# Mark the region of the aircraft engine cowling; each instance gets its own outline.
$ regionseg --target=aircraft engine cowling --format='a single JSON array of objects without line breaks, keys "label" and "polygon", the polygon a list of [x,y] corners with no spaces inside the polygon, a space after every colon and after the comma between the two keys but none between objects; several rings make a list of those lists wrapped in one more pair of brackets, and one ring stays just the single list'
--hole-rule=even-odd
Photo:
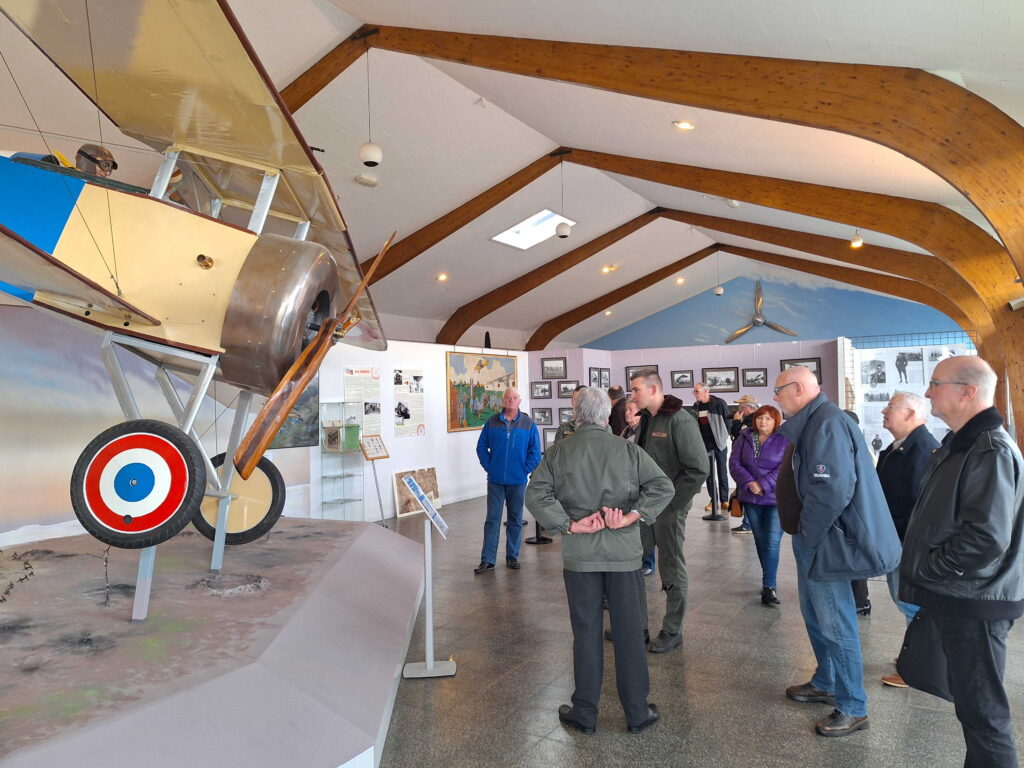
[{"label": "aircraft engine cowling", "polygon": [[274,235],[262,235],[251,249],[235,283],[222,329],[221,346],[226,350],[221,358],[221,372],[224,379],[234,385],[266,395],[270,394],[306,345],[316,334],[324,320],[336,315],[340,281],[337,263],[329,250],[316,243]]}]

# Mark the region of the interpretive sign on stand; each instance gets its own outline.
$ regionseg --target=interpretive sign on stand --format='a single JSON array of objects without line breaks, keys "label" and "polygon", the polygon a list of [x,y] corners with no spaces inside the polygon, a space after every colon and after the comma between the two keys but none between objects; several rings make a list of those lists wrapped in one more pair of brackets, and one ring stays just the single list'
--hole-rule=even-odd
[{"label": "interpretive sign on stand", "polygon": [[424,525],[424,582],[425,604],[425,662],[406,663],[403,672],[403,678],[419,678],[451,676],[457,672],[456,662],[452,659],[441,661],[434,661],[432,583],[432,524],[445,539],[448,526],[411,474],[402,479],[425,512]]}]

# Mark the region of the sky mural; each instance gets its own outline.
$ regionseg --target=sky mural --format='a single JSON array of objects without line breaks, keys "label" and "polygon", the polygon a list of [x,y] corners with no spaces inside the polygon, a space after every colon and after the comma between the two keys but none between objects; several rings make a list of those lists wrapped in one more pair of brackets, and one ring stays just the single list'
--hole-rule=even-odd
[{"label": "sky mural", "polygon": [[[779,279],[774,277],[770,280],[761,278],[764,300],[763,313],[767,319],[797,332],[799,340],[831,339],[841,336],[860,336],[897,333],[916,333],[961,330],[950,318],[930,307],[865,291],[837,287],[834,282],[808,276]],[[739,277],[725,283],[725,295],[716,296],[709,290],[619,330],[581,345],[593,349],[619,350],[641,348],[721,344],[734,331],[748,324],[754,311],[755,279]],[[753,329],[731,344],[735,345],[782,341],[793,338],[763,327]]]}]

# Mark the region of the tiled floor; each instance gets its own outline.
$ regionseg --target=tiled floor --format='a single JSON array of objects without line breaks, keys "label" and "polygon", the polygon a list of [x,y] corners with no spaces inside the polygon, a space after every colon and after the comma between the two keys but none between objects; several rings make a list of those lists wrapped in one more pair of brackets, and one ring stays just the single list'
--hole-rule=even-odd
[{"label": "tiled floor", "polygon": [[[900,646],[905,623],[890,601],[884,580],[871,581],[872,616],[861,621],[871,729],[838,740],[815,736],[812,723],[830,711],[826,705],[793,703],[784,697],[785,686],[808,681],[815,664],[797,606],[792,552],[788,536],[783,538],[778,610],[759,603],[760,571],[751,535],[730,535],[731,522],[705,523],[697,510],[689,515],[685,549],[691,578],[682,649],[661,656],[648,654],[651,677],[651,701],[661,706],[662,721],[642,735],[628,735],[616,695],[610,643],[605,666],[605,683],[597,734],[588,737],[562,727],[557,718],[557,705],[568,702],[572,690],[571,643],[558,542],[538,547],[523,544],[520,572],[504,568],[504,534],[495,571],[475,577],[482,537],[483,498],[445,506],[442,513],[451,527],[447,541],[434,536],[435,657],[455,657],[459,672],[452,678],[402,681],[380,767],[450,768],[496,766],[734,766],[921,767],[946,768],[963,765],[963,739],[950,704],[920,692],[883,687],[877,679],[894,671],[891,661]],[[1006,680],[1015,721],[1018,749],[1024,755],[1024,649],[1020,626],[1011,636]],[[646,580],[653,626],[658,628],[664,604],[655,575]],[[422,517],[416,516],[391,523],[404,535],[422,539]],[[423,661],[423,610],[407,658]],[[697,499],[694,508],[701,511],[706,499]]]}]

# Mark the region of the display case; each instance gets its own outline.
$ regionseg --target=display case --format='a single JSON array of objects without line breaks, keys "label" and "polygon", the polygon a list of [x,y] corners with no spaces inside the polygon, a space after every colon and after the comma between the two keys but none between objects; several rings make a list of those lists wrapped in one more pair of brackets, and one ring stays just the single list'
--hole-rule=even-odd
[{"label": "display case", "polygon": [[321,506],[323,519],[363,521],[363,484],[364,458],[359,443],[362,432],[363,406],[362,402],[325,401],[320,403],[321,457]]}]

